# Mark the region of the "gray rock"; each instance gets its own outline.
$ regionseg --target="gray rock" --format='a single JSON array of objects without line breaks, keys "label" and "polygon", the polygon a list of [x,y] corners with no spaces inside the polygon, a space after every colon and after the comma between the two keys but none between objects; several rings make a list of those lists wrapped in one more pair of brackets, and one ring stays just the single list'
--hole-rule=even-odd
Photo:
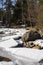
[{"label": "gray rock", "polygon": [[41,37],[40,33],[39,33],[36,31],[29,31],[31,32],[27,32],[22,36],[22,40],[23,42],[34,41],[37,39],[41,39]]},{"label": "gray rock", "polygon": [[29,38],[29,40],[33,41],[37,39],[41,39],[41,35],[36,31],[30,31]]}]

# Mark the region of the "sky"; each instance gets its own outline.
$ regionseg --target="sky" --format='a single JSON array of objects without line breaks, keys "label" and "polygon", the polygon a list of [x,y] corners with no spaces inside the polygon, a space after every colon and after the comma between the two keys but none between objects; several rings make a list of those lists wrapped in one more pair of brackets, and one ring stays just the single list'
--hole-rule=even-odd
[{"label": "sky", "polygon": [[[0,1],[0,9],[2,7],[1,2],[1,0]],[[3,0],[4,2],[6,1],[4,0]]]},{"label": "sky", "polygon": [[[2,8],[2,5],[0,0],[0,8]],[[16,0],[11,0],[13,1],[13,6]],[[3,0],[4,3],[6,0]]]}]

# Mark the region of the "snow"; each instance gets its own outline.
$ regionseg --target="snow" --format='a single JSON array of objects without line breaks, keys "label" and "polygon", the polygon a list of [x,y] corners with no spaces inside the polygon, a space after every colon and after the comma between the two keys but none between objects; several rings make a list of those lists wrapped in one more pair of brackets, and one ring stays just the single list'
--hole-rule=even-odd
[{"label": "snow", "polygon": [[[21,40],[14,40],[14,39],[18,39],[19,37],[22,37],[22,35],[26,32],[27,32],[25,29],[11,29],[11,28],[1,28],[0,31],[3,31],[5,34],[4,35],[2,34],[1,36],[2,36],[2,37],[0,37],[0,47],[12,47],[12,46],[15,46],[19,44],[22,44],[23,42]],[[15,33],[15,34],[12,34],[12,33]],[[6,35],[6,34],[8,34]],[[4,36],[4,37],[3,37]]]},{"label": "snow", "polygon": [[[0,62],[0,65],[19,65],[17,63],[13,62]],[[40,65],[40,63],[27,63],[29,64],[25,64],[28,65]],[[42,63],[41,65],[43,65]]]},{"label": "snow", "polygon": [[8,40],[6,39],[12,38],[16,39],[23,36],[23,34],[27,32],[28,31],[30,30],[22,29],[17,29],[5,28],[1,28],[0,31],[2,31],[6,34],[1,34],[0,36],[1,36],[0,40],[3,40],[1,41],[6,40]]},{"label": "snow", "polygon": [[37,39],[39,40],[35,40],[33,43],[37,45],[37,44],[42,47],[43,47],[43,40],[41,39]]},{"label": "snow", "polygon": [[12,38],[16,39],[20,37],[19,35],[11,35],[13,36],[8,36],[2,37],[2,40],[4,40]]},{"label": "snow", "polygon": [[0,62],[0,65],[19,65],[17,63],[13,62]]},{"label": "snow", "polygon": [[17,58],[16,59],[20,60],[24,61],[22,60],[27,60],[29,62],[37,62],[41,60],[42,58],[43,60],[43,50],[34,49],[28,48],[15,48],[11,49],[13,48],[7,49],[7,48],[5,49],[9,51],[13,54],[15,54],[13,55]]},{"label": "snow", "polygon": [[24,42],[21,40],[17,40],[15,41],[19,44],[22,44]]},{"label": "snow", "polygon": [[3,28],[1,29],[0,30],[0,31],[4,31],[5,34],[11,33],[15,33],[21,35],[22,35],[29,30],[23,29],[17,29],[11,28],[13,29],[9,28]]},{"label": "snow", "polygon": [[0,42],[0,47],[6,47],[4,48],[8,47],[15,46],[18,44],[15,40],[11,38],[12,39],[8,39]]},{"label": "snow", "polygon": [[[4,37],[1,37],[0,42],[0,56],[1,56],[11,59],[13,61],[14,61],[19,65],[28,65],[30,61],[31,62],[34,64],[34,62],[38,62],[43,59],[43,50],[36,49],[26,48],[11,48],[12,46],[16,46],[16,45],[24,43],[20,40],[13,40],[23,36],[23,34],[27,32],[27,31],[31,31],[30,30],[22,29],[16,29],[12,28],[14,29],[8,28],[3,28],[1,29],[0,30],[0,31],[4,31],[5,35]],[[38,44],[43,47],[43,40],[40,39],[32,42],[35,44]],[[6,36],[6,34],[7,34],[7,35]],[[6,65],[6,64],[5,63],[5,65]],[[31,65],[32,65],[32,64],[31,63]]]},{"label": "snow", "polygon": [[28,65],[29,63],[33,63],[33,64],[38,62],[43,59],[43,50],[34,49],[28,48],[4,48],[0,47],[0,56],[2,56],[10,59],[14,62],[15,62],[19,65]]}]

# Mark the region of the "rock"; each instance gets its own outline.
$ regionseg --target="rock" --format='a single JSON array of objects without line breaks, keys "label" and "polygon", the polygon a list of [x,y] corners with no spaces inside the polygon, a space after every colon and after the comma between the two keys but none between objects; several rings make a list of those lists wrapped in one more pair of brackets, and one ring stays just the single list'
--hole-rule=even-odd
[{"label": "rock", "polygon": [[28,40],[29,38],[29,32],[27,32],[22,36],[21,40],[24,42]]},{"label": "rock", "polygon": [[32,48],[36,49],[40,49],[41,47],[38,45],[36,45]]},{"label": "rock", "polygon": [[30,48],[38,49],[42,48],[38,45],[37,45],[30,41],[31,42],[24,42],[23,46],[27,48]]},{"label": "rock", "polygon": [[42,51],[43,47],[40,47],[40,51],[41,49]]},{"label": "rock", "polygon": [[0,31],[0,34],[6,34],[2,31]]},{"label": "rock", "polygon": [[43,35],[42,34],[41,39],[43,39]]},{"label": "rock", "polygon": [[2,57],[0,55],[0,61],[8,61],[6,62],[12,61],[8,58]]},{"label": "rock", "polygon": [[42,65],[43,63],[43,59],[39,61],[40,65]]},{"label": "rock", "polygon": [[29,42],[24,42],[23,46],[29,48],[35,47],[34,46],[34,45],[31,41]]},{"label": "rock", "polygon": [[41,35],[36,31],[30,31],[29,38],[32,42],[33,41],[37,39],[41,39]]},{"label": "rock", "polygon": [[23,35],[22,40],[23,42],[34,41],[37,39],[41,39],[41,35],[36,31],[29,31],[31,32],[27,32]]}]

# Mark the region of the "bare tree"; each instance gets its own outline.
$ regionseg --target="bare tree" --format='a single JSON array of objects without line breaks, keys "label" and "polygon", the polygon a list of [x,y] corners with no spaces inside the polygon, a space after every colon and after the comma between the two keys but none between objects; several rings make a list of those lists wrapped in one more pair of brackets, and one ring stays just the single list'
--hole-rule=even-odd
[{"label": "bare tree", "polygon": [[[2,5],[2,12],[3,10],[3,0],[0,0],[0,1]],[[3,22],[3,11],[2,13],[1,19]]]},{"label": "bare tree", "polygon": [[[37,14],[38,16],[37,7],[37,0],[27,0],[28,8],[28,16],[29,14],[28,19],[30,22],[31,27],[33,22],[34,23],[35,22],[37,22]],[[31,22],[32,22],[32,23],[31,23]]]},{"label": "bare tree", "polygon": [[6,21],[9,25],[10,28],[11,20],[11,7],[12,3],[11,5],[11,0],[6,0],[6,4],[5,2],[6,6]]}]

